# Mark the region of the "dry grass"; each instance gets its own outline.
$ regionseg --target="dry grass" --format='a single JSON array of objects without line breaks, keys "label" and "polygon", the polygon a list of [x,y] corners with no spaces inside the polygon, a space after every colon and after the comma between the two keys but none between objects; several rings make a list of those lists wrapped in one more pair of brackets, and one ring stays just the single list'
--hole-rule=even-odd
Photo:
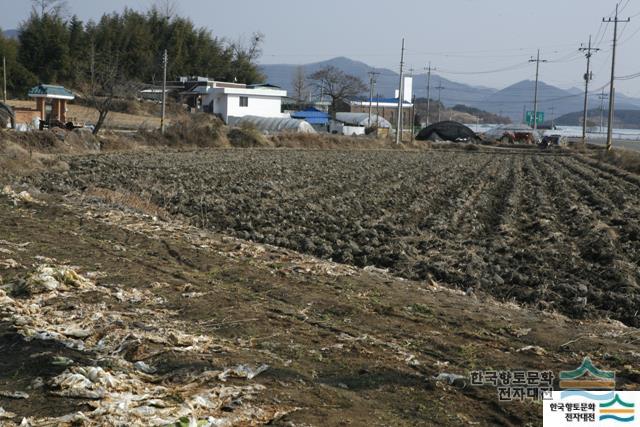
[{"label": "dry grass", "polygon": [[269,137],[275,147],[290,148],[319,149],[423,149],[431,147],[429,143],[418,141],[411,143],[396,144],[390,139],[385,139],[370,137],[355,137],[327,134],[310,134],[288,133],[281,133]]},{"label": "dry grass", "polygon": [[158,132],[152,132],[147,136],[152,136],[159,145],[165,145],[173,147],[177,146],[218,147],[224,148],[230,146],[226,134],[226,128],[223,122],[215,116],[203,113],[189,114],[185,114],[178,115],[171,124],[167,127],[164,137]]},{"label": "dry grass", "polygon": [[231,146],[240,148],[263,147],[272,147],[274,143],[254,126],[249,123],[244,123],[237,127],[232,128],[227,131],[227,137],[231,145]]},{"label": "dry grass", "polygon": [[594,158],[599,161],[607,163],[629,172],[636,174],[640,174],[640,152],[621,149],[617,149],[609,151],[603,150],[592,156]]},{"label": "dry grass", "polygon": [[106,188],[98,187],[90,187],[83,193],[84,197],[95,198],[99,199],[109,204],[114,205],[120,208],[127,208],[153,217],[157,217],[165,220],[171,217],[165,210],[154,204],[150,199],[144,199],[135,194],[129,192],[125,190],[115,191]]},{"label": "dry grass", "polygon": [[69,168],[66,162],[59,160],[56,156],[39,152],[2,137],[0,133],[0,177],[12,175],[26,175],[35,171],[49,169],[64,170]]}]

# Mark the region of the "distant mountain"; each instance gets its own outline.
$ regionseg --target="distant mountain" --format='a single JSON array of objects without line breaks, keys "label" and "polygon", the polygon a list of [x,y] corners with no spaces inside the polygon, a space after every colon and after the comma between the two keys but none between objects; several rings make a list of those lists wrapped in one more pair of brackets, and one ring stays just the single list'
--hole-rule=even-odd
[{"label": "distant mountain", "polygon": [[16,39],[18,38],[19,34],[19,30],[13,29],[9,29],[11,30],[6,30],[2,33],[5,38]]},{"label": "distant mountain", "polygon": [[[615,111],[615,127],[629,129],[640,129],[640,110],[626,110],[620,109]],[[555,124],[567,126],[581,126],[583,113],[581,111],[566,114],[559,117],[555,120]],[[600,109],[593,109],[588,112],[588,124],[592,125],[599,126],[601,118],[601,113]],[[606,127],[606,110],[605,108],[604,117],[604,123]]]},{"label": "distant mountain", "polygon": [[[369,82],[368,72],[374,72],[380,73],[377,77],[376,92],[385,97],[393,97],[399,85],[399,73],[389,69],[372,67],[362,62],[343,57],[339,57],[330,60],[303,65],[305,74],[309,75],[326,66],[333,66],[340,69],[346,73],[361,78],[368,86]],[[446,105],[451,106],[459,104],[468,104],[481,100],[495,92],[495,89],[458,83],[432,73],[431,80],[431,99],[437,99],[439,93],[435,88],[441,84],[444,88],[441,92],[442,102]],[[265,64],[260,66],[267,79],[267,82],[281,87],[292,93],[292,84],[298,65],[284,64]],[[416,97],[426,97],[427,91],[427,73],[414,74],[413,90]]]},{"label": "distant mountain", "polygon": [[568,92],[572,94],[578,95],[579,94],[584,94],[584,89],[579,88],[575,87],[570,87],[572,88],[567,89],[567,93]]},{"label": "distant mountain", "polygon": [[[523,109],[533,110],[533,98],[535,87],[535,82],[530,80],[524,80],[499,91],[471,105],[493,113],[502,113],[516,121],[522,121]],[[538,111],[545,112],[545,120],[550,120],[554,117],[558,117],[570,113],[583,110],[583,90],[576,88],[565,90],[539,81],[538,88]],[[640,110],[640,100],[618,94],[616,101],[616,108],[622,110]],[[599,108],[600,101],[595,95],[589,95],[588,105],[590,109]]]},{"label": "distant mountain", "polygon": [[[528,80],[522,81],[500,90],[479,86],[474,86],[451,81],[432,72],[431,81],[431,98],[435,101],[438,97],[437,86],[442,85],[441,98],[444,105],[450,107],[460,104],[508,117],[517,123],[522,120],[523,109],[532,110],[535,81]],[[303,65],[306,76],[326,66],[334,66],[349,74],[359,77],[368,85],[370,71],[381,73],[377,77],[376,93],[391,98],[398,87],[399,74],[389,69],[372,67],[362,62],[343,57],[339,57],[324,61]],[[544,112],[546,120],[582,110],[584,89],[576,87],[565,90],[539,81],[538,94],[538,110]],[[263,64],[261,68],[269,83],[280,86],[292,94],[292,84],[298,65],[286,64]],[[616,98],[616,108],[620,110],[640,110],[640,99],[632,98],[619,93]],[[414,74],[414,93],[416,97],[426,97],[427,74]],[[589,109],[600,108],[600,101],[596,95],[589,95]]]}]

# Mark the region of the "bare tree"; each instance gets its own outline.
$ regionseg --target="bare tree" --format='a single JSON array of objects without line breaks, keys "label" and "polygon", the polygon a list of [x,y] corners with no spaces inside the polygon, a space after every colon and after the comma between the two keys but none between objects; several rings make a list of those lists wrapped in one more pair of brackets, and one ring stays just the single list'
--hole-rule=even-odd
[{"label": "bare tree", "polygon": [[260,32],[253,32],[247,51],[247,54],[249,61],[254,61],[258,59],[262,54],[262,45],[266,36]]},{"label": "bare tree", "polygon": [[229,42],[229,45],[236,55],[236,56],[241,57],[251,62],[257,60],[262,54],[262,46],[265,36],[262,32],[256,32],[251,35],[251,37],[248,43],[243,35],[234,42]]},{"label": "bare tree", "polygon": [[176,16],[178,15],[178,6],[174,0],[156,0],[151,8],[152,11],[156,11],[159,15],[170,21]]},{"label": "bare tree", "polygon": [[367,90],[365,83],[357,77],[345,73],[341,70],[333,66],[327,66],[313,73],[309,77],[313,85],[325,95],[331,97],[331,102],[330,113],[335,120],[338,105],[339,103],[348,101],[348,100],[361,94]]},{"label": "bare tree", "polygon": [[42,19],[46,15],[61,16],[67,9],[67,4],[66,0],[31,0],[34,10],[39,13]]},{"label": "bare tree", "polygon": [[307,88],[307,84],[306,80],[305,71],[303,66],[298,66],[295,71],[295,73],[292,81],[293,93],[294,97],[299,108],[305,101],[305,93]]},{"label": "bare tree", "polygon": [[94,126],[93,133],[95,136],[100,131],[114,106],[114,101],[118,98],[123,98],[132,93],[137,93],[138,88],[131,82],[126,81],[123,75],[122,70],[118,56],[105,55],[104,57],[92,59],[91,74],[91,78],[88,84],[84,88],[87,103],[92,107],[96,109],[98,113],[98,120]]}]

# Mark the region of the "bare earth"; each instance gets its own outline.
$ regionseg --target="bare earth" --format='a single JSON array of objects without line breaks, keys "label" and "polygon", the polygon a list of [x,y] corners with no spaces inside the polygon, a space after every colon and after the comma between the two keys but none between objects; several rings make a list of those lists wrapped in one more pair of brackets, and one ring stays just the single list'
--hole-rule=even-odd
[{"label": "bare earth", "polygon": [[[485,285],[471,288],[447,282],[434,271],[423,278],[402,279],[380,270],[339,264],[273,246],[242,240],[202,228],[201,217],[163,220],[106,201],[106,192],[86,191],[101,178],[102,163],[110,164],[111,177],[127,177],[112,165],[127,161],[125,155],[78,158],[67,179],[52,175],[46,185],[53,193],[20,194],[20,188],[6,188],[0,198],[0,271],[4,292],[0,293],[0,355],[0,384],[0,391],[28,393],[27,399],[0,396],[0,407],[9,412],[5,424],[29,417],[34,425],[63,424],[60,418],[67,423],[148,425],[174,422],[181,416],[216,419],[222,425],[406,425],[539,425],[542,405],[533,401],[500,403],[495,389],[435,379],[441,373],[463,375],[478,369],[568,370],[576,367],[588,355],[599,367],[616,371],[618,389],[638,389],[639,330],[605,318],[605,307],[595,305],[569,319],[546,293],[547,304],[500,302],[509,299]],[[621,227],[611,236],[609,220],[630,219],[638,206],[638,193],[630,191],[633,183],[570,157],[506,157],[469,161],[473,154],[457,152],[458,164],[477,165],[494,180],[471,182],[469,187],[431,195],[449,215],[452,229],[439,230],[447,256],[463,254],[458,232],[470,235],[468,244],[491,251],[496,241],[491,231],[501,229],[500,241],[526,234],[529,245],[541,245],[594,267],[595,274],[604,274],[609,258],[592,259],[575,253],[585,239],[610,239],[597,249],[613,256],[612,262],[635,262],[637,239],[629,236],[630,228]],[[209,159],[224,158],[226,170],[235,174],[245,151],[212,152]],[[140,177],[146,177],[159,158],[132,157]],[[604,175],[613,180],[608,193],[595,193],[595,178]],[[276,150],[252,155],[246,167],[273,160]],[[553,254],[542,253],[532,268],[540,272]],[[483,258],[477,261],[478,280],[492,264]],[[250,175],[236,190],[236,195],[255,184]],[[597,215],[603,226],[585,223],[602,203]],[[623,271],[628,284],[637,277],[626,263]],[[520,225],[515,219],[530,210],[529,222]],[[504,200],[497,223],[494,217],[497,200]],[[516,192],[498,193],[520,183],[527,185]],[[401,274],[408,263],[386,266]],[[302,155],[302,171],[315,167]],[[86,161],[93,165],[95,175],[85,174]],[[581,186],[570,177],[581,176],[589,185]],[[210,179],[205,185],[227,194]],[[474,271],[459,271],[461,278],[473,277]],[[595,279],[587,288],[587,293],[598,290]],[[126,186],[104,180],[117,191]],[[558,272],[584,277],[569,268]],[[129,179],[129,189],[137,194],[134,181]],[[439,224],[439,210],[430,219]],[[628,297],[638,292],[629,284]],[[535,219],[540,223],[527,234]],[[241,200],[251,206],[251,196]],[[394,192],[414,190],[397,187]]]}]

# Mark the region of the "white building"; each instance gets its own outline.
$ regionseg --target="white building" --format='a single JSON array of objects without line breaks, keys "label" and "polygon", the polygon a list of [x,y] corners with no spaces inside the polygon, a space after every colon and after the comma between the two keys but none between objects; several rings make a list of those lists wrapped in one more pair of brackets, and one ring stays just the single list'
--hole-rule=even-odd
[{"label": "white building", "polygon": [[239,118],[249,116],[272,118],[290,117],[281,112],[282,106],[282,99],[288,94],[285,90],[269,85],[249,85],[225,82],[220,82],[206,79],[198,78],[192,88],[181,94],[186,97],[189,105],[199,111],[211,113],[220,117],[225,123],[229,123],[229,117]]}]

